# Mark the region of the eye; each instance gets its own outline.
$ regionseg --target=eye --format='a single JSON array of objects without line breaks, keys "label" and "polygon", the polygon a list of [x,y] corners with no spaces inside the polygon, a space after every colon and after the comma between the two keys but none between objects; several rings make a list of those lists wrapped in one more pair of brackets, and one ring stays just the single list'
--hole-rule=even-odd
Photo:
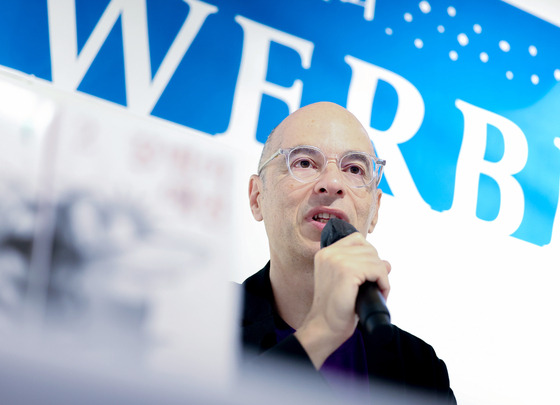
[{"label": "eye", "polygon": [[341,162],[341,168],[344,173],[350,176],[354,177],[358,177],[364,179],[369,178],[372,172],[372,166],[370,161],[367,155],[362,154],[358,153],[351,153],[345,156],[344,156]]},{"label": "eye", "polygon": [[349,164],[343,168],[343,171],[351,175],[357,176],[361,176],[362,177],[366,175],[366,171],[364,167],[362,165],[356,164]]},{"label": "eye", "polygon": [[316,168],[317,166],[311,159],[301,157],[303,158],[299,158],[292,163],[292,167],[298,169],[309,169]]}]

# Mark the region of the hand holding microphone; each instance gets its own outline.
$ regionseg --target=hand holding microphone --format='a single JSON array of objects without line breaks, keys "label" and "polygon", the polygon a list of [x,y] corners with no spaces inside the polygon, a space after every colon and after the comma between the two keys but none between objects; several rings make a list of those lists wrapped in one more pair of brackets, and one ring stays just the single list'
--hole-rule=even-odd
[{"label": "hand holding microphone", "polygon": [[[391,332],[389,313],[385,305],[385,297],[389,290],[388,274],[391,266],[385,261],[380,259],[375,248],[359,233],[354,233],[355,228],[343,220],[331,219],[322,232],[322,248],[316,253],[314,261],[314,290],[312,306],[301,324],[294,334],[309,356],[316,369],[320,368],[325,360],[353,334],[360,318],[366,332],[373,336],[371,332],[375,330],[375,336],[386,335],[385,331]],[[376,283],[366,283],[368,280],[376,280]],[[357,306],[357,295],[361,303]],[[389,325],[384,329],[378,325]]]},{"label": "hand holding microphone", "polygon": [[[356,302],[356,312],[364,329],[371,334],[375,328],[384,325],[390,325],[390,314],[387,308],[385,300],[379,289],[378,285],[374,282],[366,281],[360,286]],[[321,234],[321,248],[327,247],[333,243],[357,231],[355,227],[343,220],[336,218],[331,218],[326,225]]]}]

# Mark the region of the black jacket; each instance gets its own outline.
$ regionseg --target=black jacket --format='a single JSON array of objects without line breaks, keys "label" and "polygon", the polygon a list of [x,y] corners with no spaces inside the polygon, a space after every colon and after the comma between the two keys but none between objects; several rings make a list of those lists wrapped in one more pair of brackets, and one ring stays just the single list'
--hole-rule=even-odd
[{"label": "black jacket", "polygon": [[[437,357],[433,348],[422,340],[392,325],[369,336],[363,332],[369,378],[372,384],[389,383],[400,392],[415,393],[421,391],[436,396],[447,403],[457,403],[450,387],[447,370],[444,362]],[[311,361],[297,339],[292,335],[280,342],[276,343],[275,325],[285,325],[275,311],[274,299],[269,274],[269,263],[263,269],[250,277],[243,284],[244,293],[242,327],[242,337],[246,360],[276,356],[297,360],[300,364],[315,372]]]}]

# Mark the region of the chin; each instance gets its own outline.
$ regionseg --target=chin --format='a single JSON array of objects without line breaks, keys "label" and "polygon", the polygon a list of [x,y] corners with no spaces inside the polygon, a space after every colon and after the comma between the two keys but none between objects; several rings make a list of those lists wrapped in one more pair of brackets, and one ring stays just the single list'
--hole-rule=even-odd
[{"label": "chin", "polygon": [[316,253],[320,250],[320,241],[309,241],[307,244],[306,249],[305,249],[309,256],[314,257]]},{"label": "chin", "polygon": [[312,235],[299,233],[296,235],[298,236],[294,235],[294,239],[292,247],[295,249],[294,253],[299,254],[304,257],[309,257],[312,261],[315,255],[320,249],[320,233],[313,233]]}]

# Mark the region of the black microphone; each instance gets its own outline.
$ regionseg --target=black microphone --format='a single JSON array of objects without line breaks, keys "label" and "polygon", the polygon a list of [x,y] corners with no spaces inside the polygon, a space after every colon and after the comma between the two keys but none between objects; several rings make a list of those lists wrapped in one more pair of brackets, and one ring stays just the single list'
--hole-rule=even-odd
[{"label": "black microphone", "polygon": [[[356,312],[363,327],[367,332],[371,334],[375,328],[384,325],[390,325],[390,314],[387,308],[384,298],[375,282],[366,281],[359,288],[356,303]],[[321,248],[326,247],[347,236],[352,233],[357,232],[356,228],[347,222],[338,218],[331,218],[322,231],[321,236]]]}]

